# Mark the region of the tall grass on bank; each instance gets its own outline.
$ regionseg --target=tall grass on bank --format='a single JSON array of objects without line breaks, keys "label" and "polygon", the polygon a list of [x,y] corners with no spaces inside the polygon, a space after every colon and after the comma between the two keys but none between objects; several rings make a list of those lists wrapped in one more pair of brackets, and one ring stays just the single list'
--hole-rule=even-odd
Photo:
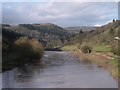
[{"label": "tall grass on bank", "polygon": [[77,48],[77,45],[68,45],[63,47],[62,46],[61,50],[66,51],[74,52]]}]

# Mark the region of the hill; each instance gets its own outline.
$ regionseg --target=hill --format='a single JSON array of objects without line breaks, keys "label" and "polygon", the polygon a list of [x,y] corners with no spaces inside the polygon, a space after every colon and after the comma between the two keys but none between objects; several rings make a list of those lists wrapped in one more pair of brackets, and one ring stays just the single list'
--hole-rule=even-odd
[{"label": "hill", "polygon": [[2,26],[3,30],[5,30],[11,32],[16,32],[14,33],[20,34],[24,36],[26,36],[30,38],[34,38],[38,40],[44,44],[46,46],[44,47],[51,48],[58,47],[63,45],[64,44],[69,41],[70,34],[65,30],[61,27],[54,24],[49,23],[46,23],[42,24],[20,24],[16,26],[7,25],[7,24],[2,25],[3,27]]},{"label": "hill", "polygon": [[[113,22],[111,22],[109,23],[100,27],[86,27],[86,29],[80,28],[78,29],[74,28],[67,30],[68,32],[70,30],[70,32],[75,34],[74,37],[72,37],[70,41],[71,41],[70,44],[81,43],[79,44],[83,43],[86,43],[91,42],[88,44],[92,45],[91,44],[95,45],[93,44],[104,42],[102,43],[107,43],[107,45],[109,41],[110,43],[110,38],[113,39],[118,36],[118,29],[120,26],[118,26],[119,21],[117,20]],[[110,32],[115,34],[111,35],[110,35]],[[75,29],[75,33],[74,31]]]},{"label": "hill", "polygon": [[96,30],[100,27],[87,26],[79,26],[75,27],[69,27],[63,28],[66,30],[71,33],[75,33],[76,34],[80,32],[82,30],[84,32],[89,31]]}]

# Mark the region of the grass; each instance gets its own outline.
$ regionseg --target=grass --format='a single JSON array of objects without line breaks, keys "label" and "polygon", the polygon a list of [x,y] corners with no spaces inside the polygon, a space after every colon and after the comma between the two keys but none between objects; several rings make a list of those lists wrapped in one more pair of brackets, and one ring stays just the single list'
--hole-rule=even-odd
[{"label": "grass", "polygon": [[71,51],[72,52],[76,50],[77,48],[77,46],[75,45],[69,45],[62,47],[61,50],[66,51]]},{"label": "grass", "polygon": [[120,77],[118,74],[119,70],[118,62],[117,58],[115,58],[111,60],[108,65],[109,66],[108,69],[111,73],[111,75],[115,78],[119,80],[119,76]]},{"label": "grass", "polygon": [[111,52],[111,49],[109,45],[95,45],[97,46],[93,46],[93,51],[96,52]]},{"label": "grass", "polygon": [[112,59],[109,63],[111,66],[116,67],[118,66],[118,62],[117,58],[113,58],[115,59]]}]

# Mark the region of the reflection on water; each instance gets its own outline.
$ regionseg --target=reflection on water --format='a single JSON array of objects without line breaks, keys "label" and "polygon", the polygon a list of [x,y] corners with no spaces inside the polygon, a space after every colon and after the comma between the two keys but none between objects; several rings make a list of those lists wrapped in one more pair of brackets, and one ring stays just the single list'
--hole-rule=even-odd
[{"label": "reflection on water", "polygon": [[17,82],[24,82],[29,80],[32,79],[33,73],[34,75],[34,69],[33,71],[34,67],[33,69],[32,65],[27,66],[29,65],[25,65],[25,66],[18,68],[17,73]]},{"label": "reflection on water", "polygon": [[35,65],[30,65],[26,64],[26,65],[19,68],[16,68],[14,69],[3,73],[3,78],[2,76],[3,82],[3,87],[10,88],[117,88],[117,83],[109,74],[106,70],[103,70],[99,68],[94,64],[89,64],[84,62],[80,62],[79,58],[74,56],[69,53],[65,52],[57,52],[53,51],[55,52],[46,52],[43,59],[45,62],[45,63],[44,67],[41,68],[39,64]]}]

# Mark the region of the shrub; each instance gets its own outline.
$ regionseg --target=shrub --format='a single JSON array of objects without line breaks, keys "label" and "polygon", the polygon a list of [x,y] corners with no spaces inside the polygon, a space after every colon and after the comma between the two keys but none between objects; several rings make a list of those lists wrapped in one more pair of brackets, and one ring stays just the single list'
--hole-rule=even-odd
[{"label": "shrub", "polygon": [[84,45],[81,47],[81,51],[84,53],[91,53],[92,51],[92,47],[88,45]]},{"label": "shrub", "polygon": [[23,65],[27,63],[35,63],[40,62],[40,58],[41,58],[44,52],[44,49],[41,43],[40,44],[37,40],[33,39],[30,40],[26,37],[20,37],[19,39],[14,42],[16,43],[12,42],[11,41],[11,45],[8,41],[9,41],[9,38],[6,42],[5,40],[3,45],[4,45],[2,48],[3,52],[2,63],[2,69],[3,71],[7,70]]},{"label": "shrub", "polygon": [[[44,48],[42,44],[40,43],[38,43],[40,42],[34,39],[33,39],[29,41],[31,42],[30,43],[32,47],[32,51],[34,52],[34,55],[31,56],[35,56],[33,58],[36,56],[37,58],[37,55],[39,59],[43,54],[44,52]],[[33,53],[32,52],[32,54],[33,54]],[[40,56],[40,57],[39,58],[39,56]]]},{"label": "shrub", "polygon": [[111,47],[111,51],[115,54],[119,53],[118,52],[118,48],[117,45],[112,45]]},{"label": "shrub", "polygon": [[21,59],[20,62],[22,59],[22,63],[29,62],[34,62],[34,60],[40,59],[43,54],[44,49],[41,43],[40,44],[37,40],[33,39],[29,40],[27,37],[22,37],[20,38],[15,42],[16,50],[19,55],[19,59]]},{"label": "shrub", "polygon": [[120,44],[116,41],[117,42],[114,41],[111,46],[111,52],[112,50],[113,54],[120,55],[120,50],[119,46]]}]

